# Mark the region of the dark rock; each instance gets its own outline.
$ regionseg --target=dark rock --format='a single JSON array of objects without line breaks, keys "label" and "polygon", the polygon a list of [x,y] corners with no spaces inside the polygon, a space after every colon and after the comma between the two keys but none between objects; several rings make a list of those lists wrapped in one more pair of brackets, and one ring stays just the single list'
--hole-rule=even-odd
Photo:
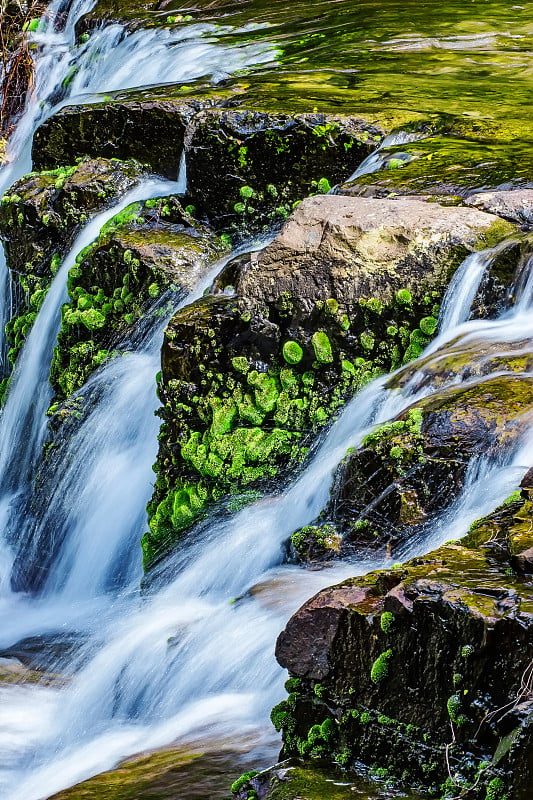
[{"label": "dark rock", "polygon": [[383,131],[359,118],[316,114],[275,114],[242,110],[211,109],[199,113],[194,120],[194,130],[187,151],[187,165],[191,202],[211,219],[226,227],[236,224],[247,227],[270,227],[274,220],[286,218],[292,209],[293,203],[314,192],[324,193],[333,185],[344,178],[372,151],[383,135]]},{"label": "dark rock", "polygon": [[[533,419],[533,381],[530,377],[509,375],[478,382],[469,386],[449,389],[420,401],[415,409],[408,410],[366,437],[361,447],[348,455],[337,471],[331,501],[316,524],[297,531],[291,538],[293,547],[304,560],[321,560],[346,556],[365,548],[384,551],[384,555],[395,557],[399,547],[430,525],[432,516],[446,508],[458,495],[463,485],[468,465],[472,458],[509,451]],[[329,529],[329,540],[323,533]]]},{"label": "dark rock", "polygon": [[131,100],[120,102],[109,102],[85,106],[71,106],[63,109],[44,123],[37,131],[34,138],[32,154],[35,167],[40,170],[74,163],[77,157],[83,156],[128,159],[135,159],[147,166],[150,171],[175,180],[177,176],[185,139],[187,125],[200,106],[197,101],[161,100]]},{"label": "dark rock", "polygon": [[358,761],[379,766],[388,776],[439,791],[449,774],[463,786],[469,786],[472,798],[507,797],[511,800],[530,798],[533,700],[529,686],[533,658],[533,594],[531,584],[513,570],[513,551],[527,540],[531,548],[531,501],[512,502],[475,524],[465,538],[392,570],[372,573],[320,592],[293,616],[278,639],[276,657],[291,672],[290,697],[273,711],[273,722],[284,731],[284,754],[319,758],[331,762],[341,757],[345,765]]}]

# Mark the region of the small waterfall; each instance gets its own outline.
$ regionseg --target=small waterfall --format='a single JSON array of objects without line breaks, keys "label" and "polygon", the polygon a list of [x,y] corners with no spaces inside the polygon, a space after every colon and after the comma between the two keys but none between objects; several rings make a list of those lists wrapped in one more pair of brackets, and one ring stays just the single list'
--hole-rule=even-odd
[{"label": "small waterfall", "polygon": [[[23,631],[60,629],[64,624],[64,610],[80,604],[68,623],[84,635],[74,659],[63,659],[54,667],[75,673],[70,683],[61,688],[20,686],[23,696],[15,697],[9,688],[0,688],[0,697],[7,707],[30,707],[32,713],[18,718],[18,729],[0,737],[0,752],[7,766],[0,779],[5,800],[34,800],[110,766],[133,752],[201,736],[204,746],[218,737],[258,729],[281,692],[282,675],[273,658],[273,641],[290,612],[320,587],[381,564],[364,561],[313,574],[281,563],[283,542],[297,528],[311,521],[326,503],[334,469],[350,446],[357,446],[372,426],[387,421],[436,390],[430,380],[407,382],[403,387],[390,389],[387,377],[367,385],[346,407],[325,438],[306,470],[283,494],[262,499],[229,519],[213,518],[201,524],[174,557],[165,574],[175,576],[142,602],[127,579],[137,582],[138,568],[130,565],[104,606],[97,592],[110,591],[109,577],[90,552],[89,534],[98,532],[98,508],[92,525],[73,528],[38,610],[27,599],[19,610],[19,621],[4,625],[3,644]],[[474,519],[490,511],[508,495],[533,454],[530,434],[504,460],[481,458],[472,462],[461,497],[433,523],[425,541],[411,542],[402,555],[406,558],[463,534]],[[458,324],[441,331],[439,347],[401,370],[417,375],[417,365],[440,357],[440,352],[473,335],[478,342],[505,341],[533,336],[533,323],[525,329],[523,309],[516,306],[504,310],[498,319],[469,321],[466,301]],[[103,435],[90,426],[109,426],[109,410],[105,405],[86,422],[86,436]],[[118,382],[126,386],[132,377],[118,360],[93,378],[98,384],[106,371],[119,370]],[[123,546],[133,552],[134,545],[126,534],[115,539],[118,554]],[[465,273],[448,291],[463,296]],[[146,495],[137,487],[139,515]],[[495,255],[493,249],[480,256],[485,264]],[[139,517],[131,504],[132,532]],[[282,591],[284,604],[268,602]],[[91,469],[96,476],[101,469],[97,456]],[[151,343],[137,356],[149,357]],[[247,594],[252,586],[264,587],[257,593]],[[148,437],[137,452],[149,449]],[[91,565],[92,577],[84,573],[85,564]],[[8,603],[4,616],[13,614]],[[113,560],[113,543],[107,556]]]},{"label": "small waterfall", "polygon": [[50,403],[51,389],[48,384],[48,373],[53,349],[59,328],[61,304],[67,301],[66,282],[69,269],[74,266],[77,254],[96,238],[102,226],[120,211],[133,202],[175,192],[176,183],[154,179],[143,183],[126,194],[117,205],[95,216],[79,234],[57,273],[17,361],[0,419],[0,485],[5,489],[15,490],[27,481],[33,463],[42,443],[46,420],[45,413]]},{"label": "small waterfall", "polygon": [[[105,364],[84,387],[89,396],[85,419],[71,442],[72,458],[53,476],[57,483],[37,527],[57,527],[57,555],[38,599],[9,591],[15,544],[5,539],[16,501],[27,487],[44,434],[50,393],[47,376],[68,271],[80,249],[95,238],[103,223],[131,201],[184,190],[186,179],[184,163],[178,185],[149,180],[134,190],[118,206],[95,217],[82,231],[63,263],[20,356],[1,419],[0,442],[0,646],[7,647],[28,636],[68,636],[75,644],[74,651],[50,657],[46,666],[69,677],[61,684],[0,685],[0,795],[6,800],[38,800],[108,767],[132,753],[200,737],[206,749],[221,736],[265,736],[269,709],[282,694],[283,674],[273,658],[273,644],[288,615],[306,598],[321,587],[381,564],[366,561],[312,573],[282,563],[283,543],[294,530],[313,520],[326,503],[334,470],[349,446],[358,446],[369,430],[443,387],[434,383],[430,366],[445,353],[489,345],[504,348],[533,338],[531,258],[526,264],[515,292],[518,301],[494,320],[469,320],[471,306],[483,275],[498,249],[469,256],[450,286],[442,311],[439,336],[416,363],[408,365],[393,377],[407,376],[403,383],[380,377],[352,399],[324,438],[305,471],[281,495],[266,497],[229,519],[214,517],[198,526],[181,549],[176,552],[150,597],[139,596],[140,555],[138,541],[145,522],[144,507],[151,490],[151,467],[157,444],[156,398],[154,388],[162,321],[127,354]],[[206,24],[172,30],[128,32],[116,24],[94,32],[84,44],[74,44],[74,26],[93,1],[74,0],[62,31],[53,21],[66,7],[57,0],[34,37],[37,47],[35,88],[9,147],[11,162],[0,174],[1,191],[30,168],[31,137],[37,125],[67,102],[96,100],[98,93],[153,83],[181,82],[209,74],[215,80],[243,67],[272,60],[278,51],[262,42],[222,45],[223,30]],[[533,441],[529,433],[506,460],[473,460],[462,495],[433,525],[425,541],[412,542],[402,555],[406,558],[465,532],[472,521],[502,502],[532,459]],[[414,140],[409,134],[387,138],[350,179],[380,169],[386,158],[382,149]],[[0,292],[7,292],[7,270],[0,263]],[[462,377],[450,373],[446,386],[456,385]],[[18,538],[29,533],[20,519]],[[39,553],[37,530],[33,559]]]},{"label": "small waterfall", "polygon": [[413,142],[421,138],[420,134],[399,131],[385,137],[377,149],[364,159],[354,172],[344,183],[349,183],[364,175],[375,173],[381,169],[385,164],[387,160],[391,158],[391,154],[387,152],[387,149],[395,146]]}]

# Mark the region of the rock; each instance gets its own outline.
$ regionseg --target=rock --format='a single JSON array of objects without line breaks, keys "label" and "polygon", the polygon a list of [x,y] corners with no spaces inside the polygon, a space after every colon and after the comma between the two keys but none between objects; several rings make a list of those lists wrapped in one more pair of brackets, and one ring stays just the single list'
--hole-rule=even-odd
[{"label": "rock", "polygon": [[[220,292],[225,280],[218,281],[215,292],[178,312],[168,326],[162,351],[161,414],[164,421],[156,470],[159,476],[149,508],[150,532],[143,540],[146,567],[168,550],[214,501],[231,511],[236,505],[231,495],[247,499],[271,487],[301,464],[314,437],[347,398],[374,377],[418,356],[435,331],[439,304],[451,275],[464,256],[491,234],[494,218],[476,210],[443,208],[416,201],[375,201],[327,195],[304,200],[276,239],[260,253],[233,265],[226,275],[235,292],[228,296]],[[513,229],[503,222],[505,232]]]},{"label": "rock", "polygon": [[12,274],[12,283],[16,311],[9,322],[6,329],[9,346],[9,361],[13,364],[19,351],[43,301],[50,283],[61,262],[62,258],[88,214],[101,211],[116,198],[133,187],[141,179],[142,169],[136,161],[124,162],[99,158],[93,161],[83,161],[76,166],[32,173],[16,182],[3,197],[0,206],[0,235],[5,243],[7,262]]},{"label": "rock", "polygon": [[482,381],[470,386],[448,389],[420,401],[416,408],[405,411],[397,419],[378,428],[364,439],[361,447],[348,455],[337,471],[331,501],[315,524],[297,531],[290,540],[300,558],[313,561],[346,556],[365,548],[384,551],[384,555],[395,558],[395,551],[409,539],[413,539],[422,525],[428,527],[432,516],[444,510],[460,494],[471,458],[510,451],[523,432],[533,421],[533,378],[519,375],[509,375]]},{"label": "rock", "polygon": [[532,169],[531,153],[526,140],[517,140],[515,153],[510,147],[503,131],[456,131],[452,130],[421,137],[415,141],[387,148],[382,152],[385,162],[384,167],[375,172],[359,176],[339,187],[338,192],[344,194],[371,197],[387,197],[395,195],[419,195],[441,202],[454,204],[461,203],[474,194],[485,192],[531,189]]},{"label": "rock", "polygon": [[[248,800],[251,796],[257,800],[352,800],[354,796],[361,800],[388,800],[391,796],[388,789],[379,783],[373,783],[367,778],[353,774],[349,776],[340,769],[325,769],[317,765],[309,765],[298,759],[290,759],[261,772],[244,775],[233,784],[233,794],[236,800]],[[409,795],[395,792],[394,797],[398,800],[415,800],[417,795],[410,792]]]},{"label": "rock", "polygon": [[394,200],[384,200],[328,195],[309,198],[301,203],[280,234],[244,275],[239,290],[245,296],[263,303],[270,303],[286,292],[298,299],[303,313],[309,313],[314,303],[334,297],[343,313],[353,308],[361,296],[379,296],[381,303],[392,304],[397,291],[405,288],[425,293],[448,281],[458,263],[468,252],[481,246],[484,240],[490,241],[496,229],[500,239],[514,232],[513,226],[498,225],[490,215],[455,207],[447,207],[413,198],[400,197]]},{"label": "rock", "polygon": [[194,129],[187,150],[187,170],[191,202],[211,220],[228,227],[235,224],[246,228],[270,228],[274,220],[288,217],[294,203],[312,192],[326,193],[330,187],[344,178],[372,151],[383,136],[382,130],[359,118],[317,114],[281,114],[242,110],[211,109],[200,112],[194,119]]},{"label": "rock", "polygon": [[188,123],[201,105],[198,101],[170,100],[127,100],[120,102],[108,102],[83,106],[68,106],[50,118],[38,128],[34,137],[32,155],[35,168],[41,170],[73,163],[80,156],[100,157],[138,160],[152,171],[170,179],[177,179],[178,171]]},{"label": "rock", "polygon": [[274,709],[272,719],[284,735],[283,755],[322,759],[352,765],[357,761],[378,766],[387,775],[409,785],[419,784],[434,793],[455,788],[448,780],[448,759],[453,779],[462,787],[470,786],[471,798],[502,797],[514,800],[529,799],[533,765],[533,700],[528,687],[533,655],[533,586],[513,569],[513,550],[532,545],[532,502],[520,500],[511,502],[472,526],[470,533],[457,543],[448,543],[424,557],[416,558],[395,569],[375,572],[319,592],[293,616],[278,639],[276,654],[282,666],[290,670],[289,698]]},{"label": "rock", "polygon": [[93,370],[107,359],[113,351],[120,350],[133,329],[148,311],[170,289],[177,294],[174,302],[193,289],[212,263],[225,252],[226,246],[205,227],[197,223],[184,212],[176,198],[164,198],[135,204],[122,212],[104,228],[96,242],[80,254],[76,264],[70,271],[68,281],[70,302],[63,307],[61,328],[51,367],[50,379],[58,398],[66,398],[82,385]]},{"label": "rock", "polygon": [[100,211],[139,182],[143,171],[138,163],[99,158],[94,160],[86,160],[75,166],[33,173],[17,181],[3,197],[0,207],[0,233],[6,244],[6,253],[8,265],[12,271],[32,274],[38,277],[51,275],[50,265],[52,260],[63,254],[72,240],[78,226],[86,220],[88,214]]},{"label": "rock", "polygon": [[533,221],[533,188],[523,188],[507,191],[479,192],[466,197],[465,204],[509,220],[516,223],[530,225]]}]

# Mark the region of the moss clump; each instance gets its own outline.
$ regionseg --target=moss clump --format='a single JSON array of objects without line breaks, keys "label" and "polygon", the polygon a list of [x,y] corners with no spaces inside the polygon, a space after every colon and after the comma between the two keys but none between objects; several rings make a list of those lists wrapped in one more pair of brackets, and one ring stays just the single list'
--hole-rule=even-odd
[{"label": "moss clump", "polygon": [[282,350],[283,357],[288,364],[294,365],[300,363],[303,357],[303,348],[296,342],[291,340],[284,343]]},{"label": "moss clump", "polygon": [[311,342],[314,352],[316,360],[321,364],[328,364],[333,362],[333,353],[330,341],[327,334],[323,331],[316,331],[311,338]]},{"label": "moss clump", "polygon": [[373,683],[380,683],[386,678],[389,672],[390,664],[390,660],[393,654],[392,650],[388,649],[379,656],[373,663],[371,669],[370,677]]},{"label": "moss clump", "polygon": [[448,698],[447,705],[448,714],[451,721],[459,727],[463,726],[468,721],[466,716],[461,713],[462,709],[462,701],[461,697],[457,692]]},{"label": "moss clump", "polygon": [[412,301],[412,295],[409,290],[404,288],[397,291],[396,294],[396,301],[399,305],[406,306],[410,305]]},{"label": "moss clump", "polygon": [[425,317],[420,320],[419,326],[422,333],[427,336],[433,336],[436,331],[438,323],[437,318],[430,316],[429,317]]},{"label": "moss clump", "polygon": [[236,794],[249,782],[251,778],[252,778],[259,773],[256,771],[249,771],[238,778],[231,786],[231,790],[232,794]]},{"label": "moss clump", "polygon": [[394,613],[386,611],[381,614],[380,621],[380,626],[382,631],[387,634],[391,632],[394,624]]}]

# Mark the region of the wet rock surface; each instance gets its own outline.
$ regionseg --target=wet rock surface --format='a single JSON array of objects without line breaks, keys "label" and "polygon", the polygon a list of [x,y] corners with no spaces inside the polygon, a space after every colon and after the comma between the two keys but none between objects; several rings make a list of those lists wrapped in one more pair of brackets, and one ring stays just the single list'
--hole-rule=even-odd
[{"label": "wet rock surface", "polygon": [[384,774],[440,792],[468,790],[471,797],[507,797],[513,800],[529,798],[532,769],[531,715],[533,707],[531,676],[533,660],[533,593],[530,579],[521,569],[514,555],[531,547],[531,500],[518,499],[476,523],[466,537],[398,567],[351,580],[318,593],[295,614],[277,640],[276,658],[290,671],[289,698],[273,710],[273,722],[284,731],[284,753],[351,764],[356,760],[382,768]]},{"label": "wet rock surface", "polygon": [[524,224],[530,227],[533,223],[533,188],[526,188],[507,191],[481,192],[469,196],[465,201],[467,205],[475,207],[486,212],[496,214],[501,217],[520,224]]},{"label": "wet rock surface", "polygon": [[419,796],[411,792],[406,794],[373,782],[355,774],[348,776],[339,769],[325,770],[316,765],[311,766],[293,758],[257,774],[250,773],[249,780],[245,774],[233,786],[233,793],[236,800],[248,800],[252,791],[256,793],[251,796],[259,800],[349,800],[355,797],[359,800],[389,800],[393,797],[399,800],[415,800]]},{"label": "wet rock surface", "polygon": [[136,159],[153,172],[176,181],[188,123],[202,104],[193,100],[189,102],[177,100],[145,101],[108,102],[86,106],[72,106],[66,107],[43,124],[35,133],[32,155],[36,169],[42,170],[72,163],[81,156],[127,159]]},{"label": "wet rock surface", "polygon": [[430,528],[432,520],[460,495],[471,459],[509,452],[531,423],[533,412],[533,381],[529,376],[509,375],[449,389],[419,402],[416,407],[403,412],[397,419],[378,428],[364,439],[361,447],[347,455],[337,471],[331,500],[316,523],[294,533],[291,539],[292,548],[302,560],[313,561],[359,554],[362,548],[395,558],[402,553],[402,547]]},{"label": "wet rock surface", "polygon": [[5,243],[7,263],[10,270],[15,312],[7,325],[7,336],[9,347],[9,361],[13,364],[29,329],[36,317],[51,282],[61,263],[62,258],[82,225],[90,214],[100,211],[138,183],[142,175],[141,165],[134,161],[126,162],[97,158],[71,167],[33,173],[21,179],[3,196],[0,208],[0,236]]},{"label": "wet rock surface", "polygon": [[275,240],[232,274],[230,293],[206,297],[180,311],[168,325],[163,346],[160,396],[164,404],[155,493],[149,507],[150,533],[143,539],[147,566],[214,503],[235,495],[249,498],[272,485],[274,480],[301,464],[317,433],[347,398],[373,377],[417,356],[435,331],[440,300],[453,272],[467,252],[480,245],[493,225],[493,217],[473,210],[442,208],[411,200],[397,203],[327,195],[304,200]]}]

